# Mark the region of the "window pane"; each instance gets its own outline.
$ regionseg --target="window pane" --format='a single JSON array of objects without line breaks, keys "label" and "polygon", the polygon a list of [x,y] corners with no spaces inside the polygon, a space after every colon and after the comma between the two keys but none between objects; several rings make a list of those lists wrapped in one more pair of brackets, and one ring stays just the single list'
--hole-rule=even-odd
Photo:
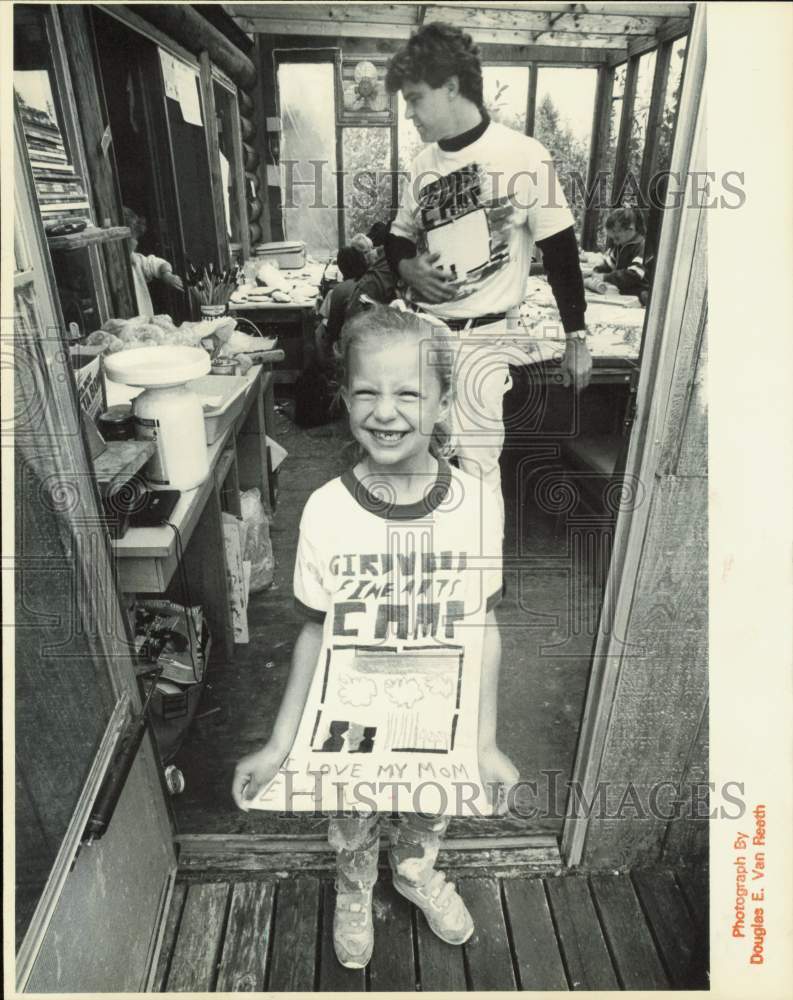
[{"label": "window pane", "polygon": [[645,145],[647,125],[657,53],[653,51],[642,55],[639,60],[631,131],[628,152],[627,173],[634,179],[625,186],[626,196],[619,200],[626,204],[634,204],[637,200],[636,193],[639,188],[642,158]]},{"label": "window pane", "polygon": [[413,161],[425,144],[420,138],[418,133],[412,122],[405,120],[405,103],[400,90],[397,95],[397,110],[398,118],[397,131],[399,183],[399,195],[401,200],[402,187],[405,182],[404,174],[410,172]]},{"label": "window pane", "polygon": [[668,169],[671,163],[672,144],[678,107],[687,47],[687,36],[674,42],[672,46],[662,119],[659,131],[657,153],[656,169],[660,172]]},{"label": "window pane", "polygon": [[525,133],[529,78],[529,67],[491,66],[483,66],[484,101],[487,111],[492,119],[518,131]]},{"label": "window pane", "polygon": [[[624,102],[624,93],[627,63],[623,63],[615,68],[613,85],[608,147],[606,152],[604,167],[607,179],[604,196],[608,196],[612,190],[618,137]],[[608,211],[601,211],[598,216],[597,247],[604,247],[606,243],[605,222],[608,215]]]},{"label": "window pane", "polygon": [[287,239],[298,239],[304,241],[310,254],[325,259],[335,252],[339,244],[336,185],[336,150],[334,88],[334,64],[329,63],[280,63],[278,70],[278,83],[282,123],[281,174],[284,231]]},{"label": "window pane", "polygon": [[537,97],[534,135],[550,152],[560,181],[575,219],[576,230],[579,238],[585,205],[582,195],[587,178],[597,73],[595,69],[541,67],[538,72]]},{"label": "window pane", "polygon": [[358,233],[365,233],[377,221],[388,222],[392,208],[390,165],[391,161],[391,129],[382,127],[349,127],[342,130],[342,153],[344,176],[345,243]]}]

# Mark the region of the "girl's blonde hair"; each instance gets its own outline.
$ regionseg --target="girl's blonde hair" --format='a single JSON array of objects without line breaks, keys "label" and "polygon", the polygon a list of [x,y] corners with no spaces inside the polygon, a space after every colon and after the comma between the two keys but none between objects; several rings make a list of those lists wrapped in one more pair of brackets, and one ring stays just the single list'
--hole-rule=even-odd
[{"label": "girl's blonde hair", "polygon": [[[412,338],[419,342],[424,341],[427,347],[421,352],[425,360],[425,371],[428,367],[438,379],[441,391],[451,402],[453,395],[453,384],[454,350],[452,342],[445,331],[425,320],[415,313],[393,309],[380,305],[376,305],[357,313],[344,324],[335,351],[339,386],[349,386],[351,358],[352,349],[368,342],[381,346],[397,338]],[[446,457],[451,454],[449,427],[441,420],[433,429],[429,450],[436,457],[442,456]]]}]

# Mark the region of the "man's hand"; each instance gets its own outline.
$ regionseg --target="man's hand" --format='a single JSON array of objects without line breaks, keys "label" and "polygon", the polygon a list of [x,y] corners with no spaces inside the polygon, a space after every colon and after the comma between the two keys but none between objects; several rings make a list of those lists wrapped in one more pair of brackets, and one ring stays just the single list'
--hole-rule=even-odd
[{"label": "man's hand", "polygon": [[508,796],[511,788],[515,785],[519,778],[518,770],[511,760],[496,746],[492,745],[479,748],[478,758],[480,777],[487,794],[488,800],[496,815],[504,815],[507,811]]},{"label": "man's hand", "polygon": [[459,281],[432,265],[439,259],[440,254],[425,253],[413,258],[403,258],[399,263],[400,276],[414,291],[419,301],[435,304],[451,301],[457,297]]},{"label": "man's hand", "polygon": [[563,386],[573,385],[576,391],[586,388],[590,383],[592,367],[592,358],[586,343],[576,337],[567,339],[565,353],[562,362]]},{"label": "man's hand", "polygon": [[166,272],[162,277],[163,281],[170,286],[180,291],[184,291],[184,286],[181,277],[171,272]]},{"label": "man's hand", "polygon": [[271,782],[279,770],[285,755],[278,752],[267,743],[261,750],[243,757],[236,766],[231,790],[234,801],[240,809],[247,811],[250,803],[266,785]]}]

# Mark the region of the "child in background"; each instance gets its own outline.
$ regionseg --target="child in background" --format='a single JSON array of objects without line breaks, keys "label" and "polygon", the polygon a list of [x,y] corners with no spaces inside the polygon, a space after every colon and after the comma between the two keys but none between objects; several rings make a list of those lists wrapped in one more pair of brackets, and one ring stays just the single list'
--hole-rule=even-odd
[{"label": "child in background", "polygon": [[147,228],[146,219],[138,215],[130,208],[124,207],[123,212],[125,225],[132,231],[130,242],[131,262],[138,314],[149,319],[155,314],[148,288],[148,283],[155,279],[159,279],[171,287],[180,291],[184,290],[182,279],[173,272],[171,263],[154,255],[143,255],[135,251]]},{"label": "child in background", "polygon": [[645,287],[644,260],[644,221],[640,211],[632,207],[623,207],[614,211],[608,216],[605,227],[609,240],[609,248],[604,256],[604,263],[594,268],[595,274],[602,274],[604,281],[617,287],[621,294],[636,295]]},{"label": "child in background", "polygon": [[[296,607],[307,618],[295,645],[291,673],[268,744],[242,759],[236,767],[231,793],[240,809],[271,781],[292,748],[311,685],[323,682],[319,668],[344,636],[355,635],[355,646],[377,643],[377,623],[383,616],[395,623],[386,636],[395,657],[408,656],[412,647],[427,649],[436,634],[439,650],[451,643],[461,656],[462,676],[457,737],[477,753],[480,778],[491,793],[490,805],[503,812],[501,794],[518,780],[517,769],[495,743],[500,640],[493,609],[501,595],[501,527],[495,496],[480,480],[450,466],[443,457],[444,425],[451,404],[452,354],[450,341],[416,314],[375,306],[345,323],[340,346],[342,395],[349,412],[350,428],[362,454],[356,466],[311,494],[302,515],[294,581]],[[435,865],[449,816],[409,812],[397,816],[374,813],[330,820],[329,841],[337,853],[336,904],[333,933],[337,958],[348,969],[366,966],[373,952],[372,889],[377,877],[380,825],[388,828],[394,888],[423,911],[432,930],[445,942],[460,945],[473,934],[473,921],[461,897]],[[451,573],[454,602],[434,593],[445,580],[417,577],[414,585],[429,586],[431,595],[402,608],[405,579],[394,568],[392,594],[385,602],[376,594],[350,604],[340,563],[390,551],[397,542],[408,563],[422,565],[422,550],[428,543],[434,559],[451,552],[464,556]],[[391,611],[416,616],[412,623]],[[376,747],[377,731],[369,731]]]},{"label": "child in background", "polygon": [[346,309],[358,280],[366,273],[367,267],[366,257],[361,250],[350,245],[339,249],[336,260],[336,264],[343,280],[329,290],[319,309],[320,322],[315,335],[315,344],[320,362],[325,365],[332,363],[332,349],[339,337],[346,315]]}]

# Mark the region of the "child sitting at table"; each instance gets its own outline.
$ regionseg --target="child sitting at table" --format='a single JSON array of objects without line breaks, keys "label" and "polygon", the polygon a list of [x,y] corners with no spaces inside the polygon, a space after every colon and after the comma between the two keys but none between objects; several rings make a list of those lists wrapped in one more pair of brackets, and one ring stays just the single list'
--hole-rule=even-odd
[{"label": "child sitting at table", "polygon": [[633,207],[627,206],[614,210],[606,219],[606,229],[609,245],[604,257],[604,263],[595,267],[594,272],[602,275],[605,282],[615,286],[623,295],[637,295],[645,286],[644,259],[644,222],[641,212]]}]

